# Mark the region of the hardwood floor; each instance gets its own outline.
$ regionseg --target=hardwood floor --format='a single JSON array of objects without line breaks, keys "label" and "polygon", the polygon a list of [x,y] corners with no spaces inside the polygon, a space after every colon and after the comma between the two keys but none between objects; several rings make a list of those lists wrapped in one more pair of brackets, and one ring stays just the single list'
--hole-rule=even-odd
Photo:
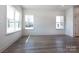
[{"label": "hardwood floor", "polygon": [[24,37],[17,41],[3,52],[4,53],[78,53],[79,51],[79,37],[73,38],[68,36],[62,35],[56,35],[52,36],[48,35],[44,35],[42,36],[30,36],[27,40],[27,37]]}]

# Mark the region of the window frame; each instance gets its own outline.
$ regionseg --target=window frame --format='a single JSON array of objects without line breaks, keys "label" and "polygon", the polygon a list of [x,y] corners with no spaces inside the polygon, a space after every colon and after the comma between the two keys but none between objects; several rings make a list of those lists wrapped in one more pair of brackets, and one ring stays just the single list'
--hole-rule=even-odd
[{"label": "window frame", "polygon": [[[25,29],[34,29],[34,15],[27,15],[23,16],[25,17],[25,23],[24,21],[25,27]],[[27,16],[32,16],[32,27],[26,27],[26,16],[29,17]],[[27,21],[28,21],[28,20],[27,19]],[[30,22],[29,21],[29,23],[30,23]]]},{"label": "window frame", "polygon": [[[56,16],[56,30],[63,30],[64,29],[64,16],[60,16]],[[62,27],[63,25],[62,29],[61,27],[57,28],[57,23],[61,24],[59,25],[60,27],[62,23],[63,24]],[[57,17],[60,17],[60,21],[58,23],[57,21]],[[61,17],[62,17],[63,21],[61,21]]]},{"label": "window frame", "polygon": [[[14,12],[13,14],[14,14],[13,20],[15,21],[13,22],[14,23],[13,31],[9,32],[10,29],[9,28],[8,25],[10,24],[11,25],[10,22],[8,22],[9,20],[12,20],[12,19],[9,19],[9,17],[7,16],[7,21],[6,22],[7,22],[7,26],[6,26],[7,28],[6,29],[7,31],[6,32],[8,34],[14,33],[20,31],[22,28],[21,28],[21,20],[20,17],[21,17],[21,14],[20,11],[16,9],[14,6],[11,6],[11,5],[7,5],[7,8],[8,8],[8,6],[12,8]],[[16,27],[15,23],[16,23],[16,20],[15,20],[15,14],[17,10],[19,12],[19,21],[20,23],[18,23],[20,25],[20,29],[18,28],[18,30],[16,30],[15,26]],[[8,9],[7,9],[7,13],[8,13]],[[8,15],[8,14],[7,15]]]}]

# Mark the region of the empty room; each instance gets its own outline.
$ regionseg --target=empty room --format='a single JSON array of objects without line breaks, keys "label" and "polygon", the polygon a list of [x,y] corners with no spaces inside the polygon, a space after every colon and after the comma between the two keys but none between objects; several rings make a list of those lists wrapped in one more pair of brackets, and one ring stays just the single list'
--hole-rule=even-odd
[{"label": "empty room", "polygon": [[75,5],[0,5],[0,52],[3,53],[78,53],[79,51],[79,6],[77,5],[73,6]]}]

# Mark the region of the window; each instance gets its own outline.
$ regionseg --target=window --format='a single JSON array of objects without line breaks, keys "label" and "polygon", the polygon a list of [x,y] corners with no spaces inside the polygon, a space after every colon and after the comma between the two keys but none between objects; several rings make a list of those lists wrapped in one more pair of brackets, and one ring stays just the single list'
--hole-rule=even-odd
[{"label": "window", "polygon": [[17,31],[21,29],[21,22],[20,18],[20,14],[16,9],[15,14],[15,30]]},{"label": "window", "polygon": [[21,23],[20,16],[20,12],[15,9],[15,8],[11,6],[7,6],[7,33],[12,33],[17,31],[21,29]]},{"label": "window", "polygon": [[32,15],[25,15],[25,29],[33,29],[34,27],[33,26],[34,20],[34,16]]},{"label": "window", "polygon": [[64,16],[56,16],[56,29],[64,29]]}]

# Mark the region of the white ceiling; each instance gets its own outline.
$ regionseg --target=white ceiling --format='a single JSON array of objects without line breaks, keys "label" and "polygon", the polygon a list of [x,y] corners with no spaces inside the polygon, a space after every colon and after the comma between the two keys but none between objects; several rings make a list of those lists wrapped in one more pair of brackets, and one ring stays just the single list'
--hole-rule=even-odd
[{"label": "white ceiling", "polygon": [[25,9],[29,9],[40,10],[44,10],[42,9],[47,10],[65,10],[71,7],[72,6],[64,5],[23,5],[21,6]]}]

